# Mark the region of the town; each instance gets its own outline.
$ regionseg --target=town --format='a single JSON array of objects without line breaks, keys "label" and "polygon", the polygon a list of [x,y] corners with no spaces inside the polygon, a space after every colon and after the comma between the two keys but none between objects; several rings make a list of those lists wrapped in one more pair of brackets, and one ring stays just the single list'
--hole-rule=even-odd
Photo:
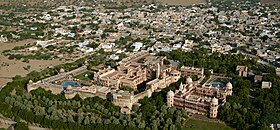
[{"label": "town", "polygon": [[[1,40],[3,42],[25,39],[31,37],[38,40],[24,46],[4,51],[4,54],[8,56],[12,59],[22,58],[27,60],[32,58],[43,59],[52,59],[57,58],[64,61],[75,60],[85,56],[93,52],[95,48],[101,49],[106,52],[110,52],[109,58],[113,60],[119,60],[121,54],[128,52],[135,52],[143,50],[151,51],[156,53],[161,51],[168,52],[181,48],[185,51],[190,51],[197,48],[205,48],[211,51],[211,53],[217,52],[224,53],[240,53],[254,57],[258,57],[260,63],[275,65],[279,65],[279,28],[278,30],[279,19],[278,8],[260,6],[260,3],[254,3],[246,2],[238,6],[236,10],[228,10],[226,11],[210,5],[200,5],[188,8],[186,7],[180,7],[149,5],[144,5],[139,8],[129,8],[122,10],[113,10],[107,9],[101,6],[63,6],[44,12],[27,16],[18,16],[16,20],[7,16],[3,15],[2,20],[7,20],[13,23],[13,26],[2,27]],[[9,28],[16,28],[16,31],[9,31]],[[29,34],[23,34],[25,30]],[[250,11],[245,9],[250,7]]]},{"label": "town", "polygon": [[[189,6],[178,6],[146,1],[139,1],[133,6],[134,1],[122,2],[113,1],[93,3],[85,0],[74,4],[49,6],[44,9],[34,9],[37,5],[32,6],[27,4],[23,7],[30,8],[27,14],[22,12],[22,8],[13,9],[6,5],[1,5],[0,14],[0,58],[0,102],[1,124],[21,129],[27,125],[29,129],[133,129],[187,129],[195,128],[200,129],[221,127],[221,129],[279,129],[280,106],[279,102],[280,74],[280,52],[279,5],[252,1],[212,0],[202,3]],[[207,126],[196,125],[203,121]]]}]

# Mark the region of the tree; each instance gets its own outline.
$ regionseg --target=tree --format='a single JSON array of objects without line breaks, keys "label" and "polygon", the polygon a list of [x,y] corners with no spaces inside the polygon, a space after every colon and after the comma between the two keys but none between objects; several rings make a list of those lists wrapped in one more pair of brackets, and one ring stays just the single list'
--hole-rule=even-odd
[{"label": "tree", "polygon": [[172,119],[168,118],[166,122],[166,123],[171,125],[172,123]]},{"label": "tree", "polygon": [[114,119],[112,123],[115,124],[119,124],[120,123],[118,119]]},{"label": "tree", "polygon": [[139,123],[138,128],[142,129],[145,128],[145,122],[143,121]]},{"label": "tree", "polygon": [[20,122],[15,124],[15,129],[22,130],[29,130],[27,124],[23,123],[24,122]]},{"label": "tree", "polygon": [[84,121],[84,125],[86,125],[90,124],[90,121],[89,116],[86,116]]},{"label": "tree", "polygon": [[86,46],[93,48],[96,48],[100,45],[94,42],[91,43]]},{"label": "tree", "polygon": [[110,124],[111,123],[110,119],[105,119],[104,122],[104,124]]},{"label": "tree", "polygon": [[78,123],[81,124],[84,118],[82,115],[78,115]]},{"label": "tree", "polygon": [[156,124],[152,124],[152,130],[158,130],[158,126]]},{"label": "tree", "polygon": [[67,119],[68,122],[70,122],[74,123],[75,122],[72,115],[69,115]]}]

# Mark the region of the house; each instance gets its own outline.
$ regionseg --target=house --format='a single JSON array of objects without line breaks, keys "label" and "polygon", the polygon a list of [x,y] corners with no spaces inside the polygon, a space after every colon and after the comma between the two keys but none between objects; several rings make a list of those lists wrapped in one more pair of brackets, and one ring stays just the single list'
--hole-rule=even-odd
[{"label": "house", "polygon": [[280,124],[271,124],[271,126],[270,126],[272,130],[280,130]]},{"label": "house", "polygon": [[94,49],[89,47],[81,47],[80,50],[85,53],[89,53],[94,51]]},{"label": "house", "polygon": [[142,48],[143,44],[142,42],[135,42],[135,44],[134,42],[132,46],[134,47],[134,51],[133,49],[134,52],[138,51]]},{"label": "house", "polygon": [[270,89],[272,87],[272,83],[270,82],[263,81],[262,84],[261,88],[263,89],[268,88]]},{"label": "house", "polygon": [[36,44],[44,48],[45,48],[51,45],[56,45],[58,41],[58,40],[51,39],[53,40],[43,41],[37,41]]},{"label": "house", "polygon": [[255,83],[263,81],[262,80],[262,76],[260,75],[255,75],[254,77],[254,81]]},{"label": "house", "polygon": [[276,69],[276,73],[279,77],[280,75],[280,67],[277,67]]},{"label": "house", "polygon": [[105,53],[106,52],[112,51],[113,47],[114,49],[115,43],[109,43],[107,44],[102,45],[102,47],[100,48],[104,49]]},{"label": "house", "polygon": [[238,66],[236,67],[236,71],[237,71],[239,76],[247,77],[248,73],[248,67],[244,66]]},{"label": "house", "polygon": [[5,38],[2,34],[0,37],[0,42],[7,42],[8,40],[6,36]]},{"label": "house", "polygon": [[38,47],[34,46],[27,49],[30,51],[37,51],[38,49]]}]

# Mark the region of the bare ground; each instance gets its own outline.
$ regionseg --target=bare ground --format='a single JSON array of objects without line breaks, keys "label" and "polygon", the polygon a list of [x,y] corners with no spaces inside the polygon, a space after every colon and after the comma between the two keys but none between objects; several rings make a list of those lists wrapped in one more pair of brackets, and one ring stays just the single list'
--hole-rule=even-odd
[{"label": "bare ground", "polygon": [[[158,1],[164,4],[174,5],[178,5],[187,6],[195,4],[205,3],[205,0],[155,0]],[[64,0],[63,2],[49,1],[46,2],[47,5],[51,5],[55,4],[66,5],[72,4],[75,0]],[[46,0],[22,0],[22,3],[27,3],[32,5],[39,2],[43,3],[45,2],[42,2]],[[19,2],[15,0],[10,0],[10,2],[6,1],[0,1],[0,5],[5,4],[15,4]],[[116,0],[114,1],[123,2],[128,0]],[[112,1],[110,0],[102,0],[103,1]],[[97,1],[101,1],[101,0],[97,0]]]},{"label": "bare ground", "polygon": [[3,124],[5,123],[0,123],[0,128],[8,129],[10,126],[11,125]]},{"label": "bare ground", "polygon": [[[60,64],[64,63],[63,62],[56,60],[28,60],[30,61],[29,63],[25,63],[19,60],[9,60],[8,57],[3,56],[5,55],[0,55],[0,87],[11,81],[10,77],[11,78],[17,75],[24,76],[30,72],[34,70],[36,71],[40,71],[48,67],[49,66],[54,66]],[[26,40],[22,41],[13,43],[0,43],[0,51],[11,49],[16,46],[21,46],[25,44],[33,42],[35,40]],[[28,66],[29,64],[30,68],[29,70],[27,70],[23,68]]]},{"label": "bare ground", "polygon": [[159,1],[163,3],[163,4],[174,5],[179,5],[186,6],[196,4],[206,3],[205,0],[157,0]]}]

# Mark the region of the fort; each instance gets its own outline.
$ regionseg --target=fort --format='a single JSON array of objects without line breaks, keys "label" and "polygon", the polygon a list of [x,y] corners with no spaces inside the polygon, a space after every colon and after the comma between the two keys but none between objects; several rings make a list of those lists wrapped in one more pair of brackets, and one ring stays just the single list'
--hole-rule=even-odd
[{"label": "fort", "polygon": [[[91,82],[82,81],[78,79],[72,78],[78,75],[84,73],[88,70],[86,65],[68,72],[67,72],[62,68],[60,69],[58,74],[54,76],[43,79],[34,83],[31,79],[27,86],[28,93],[29,92],[40,87],[50,91],[55,94],[59,94],[62,92],[65,94],[66,98],[72,98],[76,95],[79,94],[81,98],[85,99],[83,98],[98,96],[104,99],[110,98],[113,103],[121,107],[122,112],[129,113],[132,108],[133,104],[137,103],[141,99],[145,97],[150,97],[155,90],[159,90],[168,86],[172,83],[177,82],[180,78],[180,72],[176,70],[175,66],[168,65],[164,65],[163,62],[167,57],[154,56],[146,52],[140,52],[130,56],[121,61],[115,69],[110,67],[99,70],[93,74],[94,76]],[[126,87],[136,90],[139,85],[144,82],[147,82],[145,90],[135,95],[134,92],[130,92],[122,89]],[[141,64],[139,60],[143,61]]]},{"label": "fort", "polygon": [[[110,67],[106,69],[100,71],[94,74],[94,83],[111,88],[112,91],[111,96],[111,100],[114,104],[122,107],[123,112],[129,113],[132,108],[133,104],[137,103],[139,99],[146,97],[150,97],[152,93],[156,90],[162,89],[179,80],[181,76],[180,72],[177,70],[175,66],[169,65],[164,65],[163,61],[167,58],[166,57],[156,56],[144,52],[140,52],[127,58],[120,62],[116,69]],[[134,90],[137,90],[137,88],[142,82],[147,82],[145,91],[139,93],[135,95],[126,91],[120,90],[125,87],[128,87]]]},{"label": "fort", "polygon": [[[90,82],[83,81],[79,79],[73,78],[88,71],[87,64],[81,67],[68,72],[66,72],[62,67],[57,75],[43,79],[34,83],[34,82],[30,80],[27,86],[28,93],[29,92],[40,87],[50,91],[55,94],[59,94],[63,92],[67,98],[72,98],[79,94],[81,98],[84,98],[97,96],[110,101],[116,105],[121,107],[121,112],[126,113],[130,113],[134,104],[137,104],[139,100],[145,97],[151,97],[152,93],[167,87],[171,84],[177,82],[181,77],[188,78],[185,84],[181,83],[180,88],[174,92],[170,91],[167,95],[167,105],[170,107],[174,106],[178,108],[187,110],[188,112],[205,115],[208,115],[212,118],[216,118],[218,107],[226,102],[226,97],[232,94],[232,85],[228,82],[224,87],[222,83],[214,82],[217,78],[222,78],[224,75],[211,75],[209,79],[203,84],[201,83],[205,77],[204,74],[204,68],[187,67],[183,66],[179,68],[175,65],[168,65],[164,64],[164,60],[167,60],[166,57],[160,56],[152,55],[147,52],[138,52],[126,58],[119,62],[117,67],[113,68],[109,67],[101,69],[95,72],[93,78]],[[139,86],[144,84],[145,88],[136,94],[133,92],[138,91]],[[190,76],[194,75],[200,79],[193,82]],[[133,91],[125,90],[128,88]]]}]

